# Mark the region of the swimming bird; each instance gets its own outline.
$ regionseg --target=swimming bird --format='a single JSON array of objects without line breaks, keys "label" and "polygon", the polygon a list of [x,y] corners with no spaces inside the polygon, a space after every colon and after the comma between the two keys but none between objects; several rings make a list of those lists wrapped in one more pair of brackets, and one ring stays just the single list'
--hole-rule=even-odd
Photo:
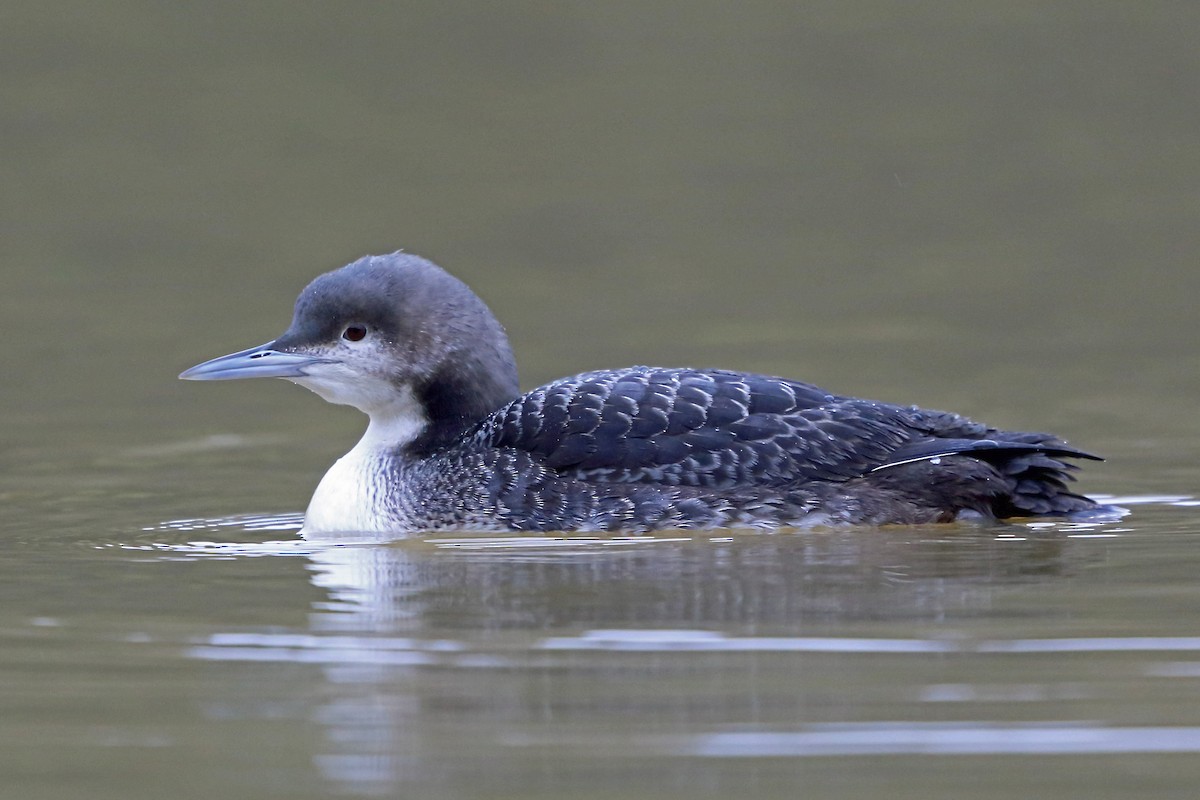
[{"label": "swimming bird", "polygon": [[1063,516],[1096,508],[1096,502],[1068,489],[1074,459],[1097,459],[1050,434],[999,430],[952,413],[842,396],[800,381],[735,371],[640,366],[582,373],[522,393],[506,332],[488,308],[466,285],[427,259],[401,252],[365,257],[315,279],[298,295],[290,328],[272,342],[198,364],[179,376],[190,381],[277,377],[302,385],[332,403],[354,406],[370,418],[360,442],[329,469],[312,496],[302,532],[406,532],[445,529],[497,531],[648,531],[667,528],[776,527],[851,524],[919,524],[975,517]]}]

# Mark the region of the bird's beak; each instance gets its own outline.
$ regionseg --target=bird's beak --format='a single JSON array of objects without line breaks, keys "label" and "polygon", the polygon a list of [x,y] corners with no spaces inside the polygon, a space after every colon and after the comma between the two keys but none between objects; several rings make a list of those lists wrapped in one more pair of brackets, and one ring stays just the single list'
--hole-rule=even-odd
[{"label": "bird's beak", "polygon": [[274,341],[263,345],[209,360],[184,371],[178,378],[186,380],[224,380],[273,377],[280,378],[296,378],[308,375],[308,368],[318,364],[329,363],[330,359],[305,354],[280,351],[273,348]]}]

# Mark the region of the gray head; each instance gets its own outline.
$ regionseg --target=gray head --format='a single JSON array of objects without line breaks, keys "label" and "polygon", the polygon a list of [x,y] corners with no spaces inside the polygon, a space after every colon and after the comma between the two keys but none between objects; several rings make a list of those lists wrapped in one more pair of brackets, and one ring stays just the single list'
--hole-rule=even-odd
[{"label": "gray head", "polygon": [[483,302],[467,286],[431,262],[413,255],[397,253],[366,257],[314,279],[298,296],[290,328],[272,342],[200,364],[180,374],[182,379],[217,380],[256,377],[281,377],[309,388],[329,402],[353,406],[376,418],[398,413],[396,404],[411,407],[414,400],[429,426],[422,438],[451,436],[518,395],[516,367],[504,330]]}]

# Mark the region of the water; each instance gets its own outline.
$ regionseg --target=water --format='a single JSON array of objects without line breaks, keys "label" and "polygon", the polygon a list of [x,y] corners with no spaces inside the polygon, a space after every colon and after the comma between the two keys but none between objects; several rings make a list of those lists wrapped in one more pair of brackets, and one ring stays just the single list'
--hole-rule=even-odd
[{"label": "water", "polygon": [[[1055,796],[1081,796],[1121,785],[1187,786],[1195,776],[1200,640],[1191,622],[1200,593],[1187,567],[1195,537],[1191,501],[1127,498],[1142,524],[1047,524],[763,534],[717,533],[616,537],[432,536],[390,543],[298,540],[295,516],[172,522],[121,541],[60,541],[6,557],[4,738],[6,784],[15,796],[116,796],[131,789],[142,796],[261,795],[554,796],[587,785],[595,796],[743,792],[781,797],[798,781],[826,796],[938,790],[984,797],[1043,790],[1048,782],[1070,780]],[[52,596],[37,587],[69,587]]]},{"label": "water", "polygon": [[[276,5],[175,8],[116,3],[13,7],[0,13],[4,325],[0,518],[0,797],[796,797],[1192,797],[1200,777],[1200,531],[1197,296],[1197,12],[1190,6],[853,5],[506,6],[495,10],[414,4],[368,9]],[[1130,509],[1123,520],[789,532],[664,532],[646,537],[428,535],[394,542],[299,539],[299,515],[324,468],[354,442],[363,420],[282,382],[187,386],[173,376],[199,360],[269,340],[286,327],[294,294],[319,271],[400,245],[435,258],[476,288],[508,326],[526,386],[583,369],[641,362],[722,366],[802,377],[838,391],[961,411],[1001,426],[1048,428],[1109,459],[1082,472],[1081,487]]]}]

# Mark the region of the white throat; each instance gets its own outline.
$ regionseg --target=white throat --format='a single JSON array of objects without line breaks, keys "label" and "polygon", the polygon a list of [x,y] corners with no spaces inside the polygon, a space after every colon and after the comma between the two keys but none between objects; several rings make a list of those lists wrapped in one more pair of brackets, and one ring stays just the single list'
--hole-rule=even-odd
[{"label": "white throat", "polygon": [[333,464],[322,479],[314,493],[306,512],[302,534],[356,531],[385,532],[395,527],[394,513],[389,513],[388,504],[391,470],[402,448],[416,439],[426,427],[427,420],[411,389],[406,386],[392,401],[373,410],[366,431],[355,447]]}]

